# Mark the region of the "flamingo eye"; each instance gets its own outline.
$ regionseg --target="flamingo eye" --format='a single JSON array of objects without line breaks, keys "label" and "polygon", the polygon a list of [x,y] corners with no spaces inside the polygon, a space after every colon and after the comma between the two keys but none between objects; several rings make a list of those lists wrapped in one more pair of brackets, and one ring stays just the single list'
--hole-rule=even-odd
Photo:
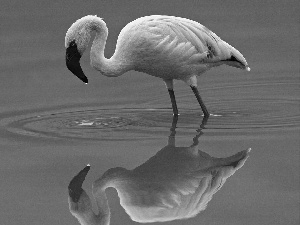
[{"label": "flamingo eye", "polygon": [[74,40],[70,42],[69,47],[72,47],[77,46],[75,40]]},{"label": "flamingo eye", "polygon": [[81,54],[78,51],[77,45],[75,41],[76,40],[74,40],[70,42],[69,46],[66,50],[66,59],[69,61],[75,56],[80,59],[81,58]]}]

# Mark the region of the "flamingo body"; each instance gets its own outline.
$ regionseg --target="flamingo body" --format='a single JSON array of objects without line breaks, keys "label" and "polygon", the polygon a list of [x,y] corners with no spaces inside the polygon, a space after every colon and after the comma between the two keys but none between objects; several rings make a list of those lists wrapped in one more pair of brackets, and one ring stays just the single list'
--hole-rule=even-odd
[{"label": "flamingo body", "polygon": [[129,59],[129,65],[133,66],[134,70],[141,71],[153,76],[159,77],[165,80],[170,80],[175,79],[182,80],[188,83],[191,77],[201,74],[212,67],[220,65],[222,61],[230,58],[232,50],[235,50],[236,57],[247,66],[246,61],[238,51],[222,40],[215,34],[199,23],[183,18],[167,16],[146,16],[138,19],[130,23],[121,31],[116,48],[116,56],[121,56],[118,60]]},{"label": "flamingo body", "polygon": [[112,77],[120,76],[126,72],[132,70],[143,72],[156,77],[162,78],[166,84],[170,94],[174,114],[178,115],[177,107],[173,90],[173,79],[185,81],[192,88],[203,111],[205,116],[210,116],[201,98],[197,89],[197,76],[203,73],[213,67],[225,64],[250,71],[250,69],[245,59],[239,51],[221,39],[214,33],[201,24],[191,20],[178,17],[154,15],[136,19],[125,26],[122,30],[119,35],[114,54],[110,59],[104,58],[104,52],[108,31],[105,22],[97,16],[86,16],[78,20],[71,26],[67,32],[65,40],[65,45],[67,49],[66,60],[68,68],[77,76],[86,83],[88,81],[81,68],[79,62],[81,56],[86,49],[90,40],[91,32],[96,31],[96,35],[91,50],[91,65],[105,76]]}]

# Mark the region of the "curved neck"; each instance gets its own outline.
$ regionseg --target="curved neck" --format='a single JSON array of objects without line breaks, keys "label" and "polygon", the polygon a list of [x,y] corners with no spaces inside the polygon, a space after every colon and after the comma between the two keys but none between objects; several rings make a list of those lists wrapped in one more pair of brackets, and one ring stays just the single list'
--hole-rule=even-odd
[{"label": "curved neck", "polygon": [[104,53],[107,38],[108,34],[108,30],[104,22],[103,21],[99,21],[99,23],[91,25],[91,33],[94,29],[96,31],[96,35],[92,45],[90,54],[91,66],[97,70],[101,72],[101,74],[102,74],[109,77],[114,77],[119,76],[128,71],[126,64],[123,64],[121,60],[117,58],[115,53],[110,59],[105,58]]}]

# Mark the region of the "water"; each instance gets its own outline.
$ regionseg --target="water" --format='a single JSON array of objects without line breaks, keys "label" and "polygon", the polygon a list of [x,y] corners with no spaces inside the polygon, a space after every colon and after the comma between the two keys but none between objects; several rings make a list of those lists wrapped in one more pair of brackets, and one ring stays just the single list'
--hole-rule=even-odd
[{"label": "water", "polygon": [[[50,139],[87,139],[91,141],[116,140],[123,139],[121,140],[131,139],[133,135],[135,139],[158,137],[169,130],[172,118],[170,108],[162,108],[170,101],[166,98],[161,98],[154,101],[149,100],[148,107],[140,107],[132,108],[130,104],[124,105],[110,105],[110,107],[100,106],[93,104],[82,106],[42,108],[37,110],[15,111],[1,117],[0,124],[6,134],[26,136]],[[211,115],[208,121],[203,126],[207,135],[215,136],[222,135],[228,135],[228,133],[235,133],[242,134],[279,131],[283,129],[287,131],[294,131],[299,129],[300,122],[299,103],[298,96],[286,95],[279,97],[276,96],[278,90],[290,92],[298,89],[298,83],[293,83],[284,77],[284,81],[271,82],[265,83],[251,83],[245,82],[237,84],[221,85],[202,89],[206,93],[213,93],[216,97],[227,95],[226,90],[230,90],[235,95],[227,96],[223,101],[216,98],[212,100],[208,99],[209,108],[211,110]],[[177,98],[178,103],[185,103],[184,107],[180,108],[180,123],[178,127],[181,131],[193,133],[196,128],[200,126],[203,116],[199,107],[194,98],[187,87],[184,87],[176,92],[180,95]],[[239,95],[241,92],[246,94]],[[258,95],[252,93],[259,93]]]},{"label": "water", "polygon": [[[219,1],[220,9],[211,4],[174,3],[177,7],[170,8],[167,1],[161,2],[151,1],[144,7],[131,3],[105,3],[94,2],[89,5],[74,1],[74,8],[57,3],[46,7],[30,1],[24,5],[6,3],[11,13],[3,12],[5,33],[0,33],[5,57],[1,57],[0,110],[0,172],[1,176],[0,213],[1,224],[79,224],[69,211],[67,187],[72,178],[89,163],[92,167],[82,186],[91,197],[93,182],[109,169],[119,167],[145,174],[156,179],[156,187],[152,182],[144,183],[132,177],[132,192],[127,190],[127,196],[134,196],[141,210],[153,205],[157,196],[166,201],[162,204],[172,204],[171,195],[176,201],[177,191],[192,191],[194,184],[205,186],[207,180],[192,179],[184,173],[180,174],[181,180],[171,179],[180,167],[182,171],[196,171],[193,162],[180,155],[196,146],[202,151],[201,165],[205,165],[205,156],[225,158],[251,147],[248,160],[223,183],[215,182],[219,188],[207,205],[206,209],[189,219],[162,223],[167,224],[250,224],[275,225],[299,223],[299,140],[300,121],[299,90],[299,56],[295,48],[299,41],[297,3],[292,1],[256,3],[243,1],[236,2],[234,7]],[[198,79],[200,93],[211,115],[206,122],[190,88],[180,82],[175,83],[175,93],[180,115],[177,122],[173,119],[169,96],[161,80],[136,72],[131,72],[118,78],[110,79],[100,76],[89,67],[89,55],[84,55],[82,59],[83,69],[91,82],[85,86],[65,68],[63,43],[66,30],[73,21],[86,14],[96,14],[104,18],[110,29],[106,52],[112,54],[119,31],[128,22],[138,17],[150,14],[165,14],[182,16],[200,21],[242,52],[251,67],[250,73],[225,66],[210,71]],[[107,189],[106,193],[111,211],[111,224],[138,224],[129,217],[130,206],[125,213],[126,201],[120,202],[119,196],[125,195],[126,190]],[[19,7],[29,12],[24,14],[14,11]],[[134,184],[138,181],[145,185],[139,190]],[[143,194],[152,189],[151,197]],[[157,4],[161,6],[158,11]]]},{"label": "water", "polygon": [[[34,213],[37,218],[50,208],[52,213],[60,215],[57,219],[66,218],[73,221],[68,211],[66,187],[73,176],[88,163],[93,166],[84,186],[87,192],[91,195],[91,183],[108,169],[121,166],[127,169],[135,169],[171,143],[176,146],[187,147],[195,143],[195,138],[199,139],[198,148],[214,157],[227,157],[250,147],[253,149],[248,160],[243,167],[227,180],[223,187],[216,193],[206,209],[194,218],[188,219],[190,225],[202,221],[214,221],[218,224],[229,215],[234,216],[233,223],[255,224],[261,220],[260,212],[269,213],[285,211],[288,215],[283,217],[282,221],[291,221],[292,225],[297,219],[297,198],[298,194],[297,183],[298,152],[300,120],[298,97],[295,92],[290,92],[298,86],[292,82],[281,82],[270,85],[266,91],[266,85],[250,85],[244,82],[234,85],[205,88],[205,92],[210,94],[206,99],[211,115],[208,121],[204,120],[200,108],[195,102],[192,94],[185,93],[189,90],[184,86],[178,88],[177,101],[185,104],[179,104],[180,115],[177,122],[173,120],[171,107],[164,108],[167,98],[152,99],[139,105],[131,103],[102,106],[95,104],[81,104],[69,106],[57,106],[34,109],[16,110],[0,114],[0,136],[3,149],[2,167],[4,175],[10,179],[3,185],[8,194],[4,198],[9,210],[26,208],[25,215]],[[120,224],[123,219],[128,224],[133,223],[121,207],[116,192],[108,189],[107,194],[112,215],[111,224]],[[277,98],[275,92],[280,89],[290,90],[281,98]],[[277,223],[270,217],[266,216],[260,224]],[[131,207],[123,204],[134,221],[142,221],[129,212]],[[240,90],[243,94],[230,95],[232,88]],[[269,92],[259,99],[255,94],[248,95],[252,91],[261,95],[264,91]],[[155,176],[158,165],[150,169],[151,177]],[[250,213],[256,215],[253,219],[245,219]],[[221,95],[224,100],[220,101],[213,96]],[[180,224],[180,220],[174,221],[165,224]],[[55,207],[59,207],[62,212],[56,212]],[[167,163],[164,168],[171,165]],[[6,218],[11,216],[7,213]],[[189,168],[190,164],[184,166]],[[278,219],[283,216],[279,214]]]},{"label": "water", "polygon": [[[171,113],[169,108],[108,108],[99,108],[91,107],[69,108],[45,110],[41,109],[38,112],[12,113],[7,117],[2,117],[0,121],[1,126],[5,132],[11,135],[17,135],[51,139],[85,139],[93,141],[113,140],[124,140],[131,139],[133,135],[135,139],[156,137],[162,134],[160,131],[168,131],[170,125]],[[218,110],[218,114],[211,114],[210,119],[201,127],[210,135],[215,136],[230,132],[257,132],[268,131],[270,132],[282,129],[289,130],[298,130],[300,123],[299,104],[297,99],[241,99],[240,98],[222,101],[210,102],[210,107]],[[180,119],[181,123],[179,127],[181,131],[192,132],[199,126],[201,120],[200,109],[182,109]],[[180,101],[186,101],[182,97]]]}]

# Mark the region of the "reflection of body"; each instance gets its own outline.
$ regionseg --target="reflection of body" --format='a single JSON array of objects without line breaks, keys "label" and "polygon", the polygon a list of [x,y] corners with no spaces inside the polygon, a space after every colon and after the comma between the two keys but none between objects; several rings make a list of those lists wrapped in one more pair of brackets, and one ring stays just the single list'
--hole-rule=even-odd
[{"label": "reflection of body", "polygon": [[[169,144],[160,150],[156,155],[152,157],[143,164],[132,170],[128,170],[120,167],[110,169],[103,174],[93,185],[93,194],[97,202],[100,214],[98,216],[93,213],[91,207],[90,199],[81,188],[82,183],[89,169],[89,166],[82,170],[71,182],[69,186],[70,196],[69,200],[71,213],[77,217],[82,224],[109,224],[110,213],[105,193],[106,187],[112,187],[117,190],[121,205],[130,216],[132,220],[139,222],[160,222],[193,217],[206,208],[207,204],[215,193],[222,187],[228,177],[234,174],[236,170],[242,167],[248,156],[250,149],[242,151],[232,156],[225,158],[214,158],[198,149],[198,143],[199,133],[194,139],[194,143],[188,147],[175,147],[174,140],[175,131],[169,138]],[[92,217],[94,222],[84,222],[83,217],[91,219]],[[80,210],[83,206],[84,210]]]}]

